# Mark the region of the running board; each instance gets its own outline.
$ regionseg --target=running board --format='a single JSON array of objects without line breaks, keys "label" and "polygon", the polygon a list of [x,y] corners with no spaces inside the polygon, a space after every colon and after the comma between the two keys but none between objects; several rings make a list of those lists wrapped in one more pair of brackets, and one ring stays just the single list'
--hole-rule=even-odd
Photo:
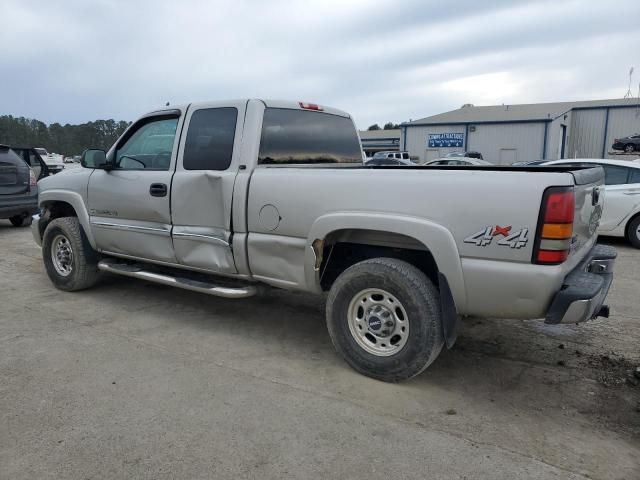
[{"label": "running board", "polygon": [[257,291],[256,287],[252,286],[234,287],[225,287],[206,282],[149,271],[144,270],[140,264],[130,264],[109,260],[101,260],[97,266],[100,271],[136,278],[152,282],[184,289],[215,296],[234,299],[250,297],[256,295]]}]

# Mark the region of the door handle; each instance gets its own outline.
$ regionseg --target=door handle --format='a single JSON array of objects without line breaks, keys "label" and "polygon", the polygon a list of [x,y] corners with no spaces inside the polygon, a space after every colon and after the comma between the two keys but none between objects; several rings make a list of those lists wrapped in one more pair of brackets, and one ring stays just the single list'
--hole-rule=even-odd
[{"label": "door handle", "polygon": [[640,195],[640,189],[636,190],[629,190],[623,193],[626,195]]},{"label": "door handle", "polygon": [[163,197],[167,195],[167,185],[162,183],[154,183],[150,185],[149,192],[151,196],[159,197]]}]

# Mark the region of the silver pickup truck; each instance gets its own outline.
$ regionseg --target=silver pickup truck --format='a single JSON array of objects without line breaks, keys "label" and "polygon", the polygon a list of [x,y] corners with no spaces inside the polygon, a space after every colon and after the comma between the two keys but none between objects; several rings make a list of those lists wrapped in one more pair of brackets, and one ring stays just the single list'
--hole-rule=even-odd
[{"label": "silver pickup truck", "polygon": [[59,290],[75,291],[93,286],[103,272],[128,276],[218,296],[239,299],[248,297],[269,286],[326,295],[326,319],[329,333],[336,349],[356,371],[386,381],[398,381],[419,374],[436,358],[444,345],[453,346],[462,317],[470,315],[509,318],[545,318],[548,323],[578,322],[609,314],[603,303],[611,283],[615,249],[596,244],[596,231],[603,206],[603,170],[598,167],[364,167],[358,133],[349,114],[312,103],[250,100],[188,104],[152,112],[135,121],[109,151],[86,150],[80,167],[40,181],[40,213],[32,224],[35,241],[42,246],[44,263],[50,279]]}]

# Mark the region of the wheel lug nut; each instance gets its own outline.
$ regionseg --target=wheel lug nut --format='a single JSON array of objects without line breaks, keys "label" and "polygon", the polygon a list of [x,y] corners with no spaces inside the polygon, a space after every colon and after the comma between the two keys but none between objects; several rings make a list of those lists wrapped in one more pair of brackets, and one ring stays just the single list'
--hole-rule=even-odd
[{"label": "wheel lug nut", "polygon": [[391,321],[387,321],[386,324],[386,326],[391,327],[393,326],[393,322]]}]

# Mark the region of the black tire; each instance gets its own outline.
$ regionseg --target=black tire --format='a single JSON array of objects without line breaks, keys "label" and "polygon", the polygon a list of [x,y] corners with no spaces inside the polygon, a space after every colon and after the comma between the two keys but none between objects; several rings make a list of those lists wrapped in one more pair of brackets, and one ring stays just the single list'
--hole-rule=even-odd
[{"label": "black tire", "polygon": [[[367,376],[387,382],[396,382],[408,379],[417,375],[426,369],[438,356],[444,343],[441,318],[441,312],[438,291],[426,275],[414,266],[404,261],[390,258],[376,258],[357,263],[343,272],[334,283],[328,295],[326,307],[326,318],[329,335],[336,350],[355,370]],[[407,315],[408,325],[408,334],[404,344],[400,350],[388,356],[381,356],[371,353],[358,343],[350,328],[349,314],[351,302],[368,289],[379,289],[387,292],[401,303]]]},{"label": "black tire", "polygon": [[[99,280],[101,273],[97,267],[99,256],[92,248],[76,217],[64,217],[55,219],[49,223],[44,233],[42,248],[43,258],[47,274],[56,288],[66,291],[76,291],[91,287]],[[71,259],[68,263],[70,272],[64,276],[54,264],[52,249],[53,241],[63,236],[72,251]]]},{"label": "black tire", "polygon": [[31,225],[32,219],[32,217],[28,215],[18,215],[14,216],[9,218],[9,219],[11,223],[14,227],[21,227]]},{"label": "black tire", "polygon": [[635,149],[635,146],[632,144],[626,144],[624,147],[624,151],[627,153],[633,153]]},{"label": "black tire", "polygon": [[627,238],[633,247],[640,249],[640,216],[637,216],[630,222],[627,228]]}]

